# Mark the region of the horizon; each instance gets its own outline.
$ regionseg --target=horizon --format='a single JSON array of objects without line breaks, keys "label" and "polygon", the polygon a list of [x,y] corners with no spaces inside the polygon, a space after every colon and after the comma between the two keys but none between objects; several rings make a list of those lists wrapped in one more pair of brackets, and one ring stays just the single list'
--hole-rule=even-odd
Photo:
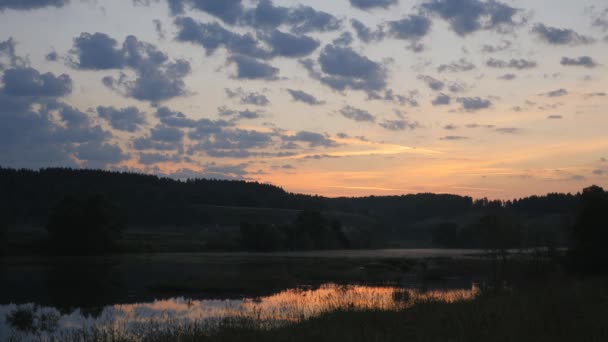
[{"label": "horizon", "polygon": [[153,176],[162,179],[164,178],[183,183],[190,181],[196,181],[200,180],[254,183],[276,187],[281,189],[287,193],[295,195],[315,196],[329,199],[348,198],[358,199],[358,198],[381,197],[395,197],[411,195],[431,194],[434,195],[452,195],[464,197],[470,197],[473,201],[486,199],[489,201],[514,201],[536,196],[539,197],[555,194],[571,195],[576,196],[581,194],[584,189],[595,186],[600,186],[596,184],[590,184],[574,192],[549,192],[541,194],[531,194],[526,196],[511,198],[497,198],[477,197],[467,194],[440,192],[424,192],[408,193],[386,194],[374,194],[355,196],[327,196],[313,193],[297,192],[291,191],[287,189],[279,184],[260,182],[255,180],[233,179],[211,178],[177,178],[167,175],[147,173],[131,170],[110,170],[87,168],[80,168],[80,169],[65,167],[49,167],[36,169],[4,167],[0,165],[0,170],[41,172],[45,170],[63,170],[67,169],[73,171],[88,171],[93,172],[97,171],[108,172],[114,172],[126,174],[146,176]]},{"label": "horizon", "polygon": [[236,179],[277,185],[289,192],[334,197],[382,196],[419,193],[439,193],[506,200],[550,193],[576,193],[593,183],[608,189],[608,77],[608,6],[605,1],[533,0],[412,0],[228,0],[106,0],[30,0],[17,2],[0,1],[0,165],[15,168],[73,167],[135,172],[179,179],[192,178]]}]

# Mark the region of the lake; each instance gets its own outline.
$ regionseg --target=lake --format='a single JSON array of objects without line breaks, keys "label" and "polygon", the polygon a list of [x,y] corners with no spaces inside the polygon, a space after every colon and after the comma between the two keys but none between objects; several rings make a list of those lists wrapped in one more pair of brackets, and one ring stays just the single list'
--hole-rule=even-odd
[{"label": "lake", "polygon": [[[475,274],[486,274],[476,269],[483,261],[478,250],[430,250],[332,251],[285,253],[206,253],[121,255],[97,257],[13,257],[0,259],[0,322],[1,340],[7,339],[9,334],[16,334],[28,341],[28,334],[19,333],[8,324],[6,318],[16,311],[28,312],[42,327],[37,331],[46,330],[43,335],[63,334],[88,328],[116,329],[125,334],[133,334],[152,322],[164,328],[193,322],[211,326],[226,318],[252,319],[270,325],[301,320],[329,310],[349,308],[397,309],[416,300],[432,299],[450,301],[471,298],[475,293],[475,284],[482,279]],[[467,258],[467,270],[458,268],[463,258]]]}]

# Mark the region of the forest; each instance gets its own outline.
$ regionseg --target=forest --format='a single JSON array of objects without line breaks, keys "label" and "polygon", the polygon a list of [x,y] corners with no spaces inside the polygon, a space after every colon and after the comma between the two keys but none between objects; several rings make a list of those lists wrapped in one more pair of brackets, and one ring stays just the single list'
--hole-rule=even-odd
[{"label": "forest", "polygon": [[[373,196],[357,198],[331,198],[290,193],[277,186],[254,182],[205,179],[179,180],[135,173],[62,168],[34,170],[1,168],[0,173],[0,201],[3,231],[19,232],[22,227],[44,227],[51,239],[58,234],[57,225],[69,231],[56,241],[87,232],[81,238],[93,231],[111,231],[111,238],[103,234],[90,240],[99,242],[116,240],[136,227],[143,227],[147,230],[162,229],[173,232],[212,229],[219,244],[214,246],[209,241],[202,249],[255,251],[398,247],[405,241],[415,247],[474,248],[527,248],[537,246],[566,247],[569,243],[570,228],[580,207],[581,194],[549,194],[505,201],[473,198],[459,195],[423,193],[398,196]],[[113,228],[98,227],[104,221]]]}]

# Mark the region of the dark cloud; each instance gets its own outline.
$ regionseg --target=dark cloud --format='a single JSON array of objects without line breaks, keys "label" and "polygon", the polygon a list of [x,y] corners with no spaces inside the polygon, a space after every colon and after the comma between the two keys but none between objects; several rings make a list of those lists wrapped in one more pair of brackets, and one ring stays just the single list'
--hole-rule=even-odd
[{"label": "dark cloud", "polygon": [[561,65],[566,66],[582,66],[588,68],[593,68],[598,66],[598,63],[592,58],[588,56],[580,56],[582,57],[574,58],[562,57],[561,62],[560,60]]},{"label": "dark cloud", "polygon": [[38,70],[31,68],[5,69],[2,79],[4,85],[3,92],[10,96],[56,97],[66,96],[72,92],[73,83],[71,78],[66,74],[56,76],[52,73],[47,73],[41,74]]},{"label": "dark cloud", "polygon": [[[8,66],[15,68],[23,68],[28,66],[25,60],[16,54],[16,42],[12,37],[4,41],[0,41],[0,57],[6,57],[8,60]],[[0,58],[0,72],[7,66],[3,64],[3,60],[4,59]]]},{"label": "dark cloud", "polygon": [[193,128],[200,124],[196,121],[187,117],[186,115],[180,112],[173,111],[166,107],[161,107],[157,109],[155,114],[162,124],[166,126],[182,128]]},{"label": "dark cloud", "polygon": [[237,110],[233,110],[226,107],[221,107],[217,109],[220,116],[228,116],[233,118],[234,119],[256,119],[262,116],[259,112],[258,112],[247,109],[239,111]]},{"label": "dark cloud", "polygon": [[600,175],[604,175],[606,172],[606,171],[599,169],[595,169],[597,170],[594,170],[593,169],[592,174],[602,176]]},{"label": "dark cloud", "polygon": [[486,63],[487,66],[493,68],[498,68],[503,69],[508,68],[520,70],[529,69],[537,67],[537,62],[529,60],[521,59],[512,59],[508,61],[496,59],[491,57]]},{"label": "dark cloud", "polygon": [[385,9],[391,6],[395,5],[400,1],[398,0],[349,0],[351,5],[354,7],[364,10],[368,10],[378,8],[383,8]]},{"label": "dark cloud", "polygon": [[279,69],[270,65],[247,56],[241,55],[234,55],[229,58],[229,62],[237,64],[237,73],[233,76],[238,79],[248,79],[253,80],[257,79],[262,80],[278,80]]},{"label": "dark cloud", "polygon": [[346,106],[340,110],[340,114],[346,118],[356,121],[361,122],[375,122],[376,120],[375,116],[365,110],[360,109],[350,106]]},{"label": "dark cloud", "polygon": [[119,146],[113,145],[107,143],[89,142],[78,145],[75,151],[75,156],[82,161],[86,162],[86,166],[92,168],[97,168],[106,166],[110,164],[116,164],[129,158],[129,155],[124,153]]},{"label": "dark cloud", "polygon": [[447,124],[449,125],[445,125],[443,128],[443,129],[448,130],[456,130],[458,127],[452,124]]},{"label": "dark cloud", "polygon": [[373,30],[367,26],[362,22],[356,19],[351,19],[351,25],[355,31],[356,34],[359,39],[360,40],[366,43],[369,43],[373,41],[380,41],[385,37],[385,33],[381,25],[377,29]]},{"label": "dark cloud", "polygon": [[67,77],[55,77],[52,73],[41,74],[38,70],[31,68],[5,70],[2,77],[4,85],[0,90],[0,164],[12,167],[23,167],[34,168],[54,166],[68,166],[77,167],[75,153],[81,144],[101,144],[112,136],[93,122],[86,114],[70,106],[58,101],[58,97],[67,95],[71,89],[71,80]]},{"label": "dark cloud", "polygon": [[316,10],[312,7],[300,5],[293,7],[289,7],[275,6],[271,0],[261,0],[252,8],[245,8],[240,0],[168,0],[172,15],[183,14],[186,6],[192,9],[203,11],[221,20],[226,24],[250,27],[260,30],[269,30],[276,29],[283,26],[288,28],[292,32],[296,33],[323,32],[334,31],[340,28],[341,24],[340,20],[326,12]]},{"label": "dark cloud", "polygon": [[335,147],[340,145],[335,141],[322,134],[306,131],[299,131],[295,135],[291,136],[282,136],[283,140],[289,142],[302,142],[307,143],[311,147]]},{"label": "dark cloud", "polygon": [[30,10],[42,8],[47,7],[62,7],[68,4],[70,0],[0,0],[0,11],[3,11],[7,9],[20,10]]},{"label": "dark cloud", "polygon": [[445,85],[445,83],[430,76],[426,75],[418,75],[417,79],[422,81],[431,89],[435,91],[440,91],[444,89]]},{"label": "dark cloud", "polygon": [[57,52],[53,51],[51,52],[50,52],[45,56],[45,60],[49,61],[50,62],[54,62],[58,60],[59,58],[59,56]]},{"label": "dark cloud", "polygon": [[488,108],[492,106],[492,102],[490,100],[484,99],[477,97],[460,97],[455,100],[462,105],[462,110],[472,112]]},{"label": "dark cloud", "polygon": [[303,57],[309,55],[319,47],[320,42],[317,40],[307,36],[297,36],[287,33],[282,32],[278,30],[274,30],[262,39],[271,47],[273,56],[288,57],[288,58]]},{"label": "dark cloud", "polygon": [[287,90],[291,96],[294,101],[301,102],[311,105],[320,105],[325,104],[325,101],[321,101],[312,95],[300,90],[288,89]]},{"label": "dark cloud", "polygon": [[406,95],[395,94],[392,89],[388,89],[383,92],[368,92],[368,100],[380,100],[398,103],[401,105],[408,105],[416,108],[419,104],[415,97],[418,95],[418,91],[411,91]]},{"label": "dark cloud", "polygon": [[349,46],[353,41],[353,37],[351,33],[347,31],[341,34],[338,38],[334,39],[332,43],[333,45],[342,46]]},{"label": "dark cloud", "polygon": [[546,118],[549,119],[553,120],[557,119],[561,119],[564,117],[561,115],[550,115]]},{"label": "dark cloud", "polygon": [[438,94],[436,98],[432,101],[432,105],[435,106],[449,105],[451,102],[451,97],[448,95],[441,93],[439,94]]},{"label": "dark cloud", "polygon": [[436,15],[447,21],[454,32],[462,36],[481,30],[493,30],[501,32],[509,31],[516,27],[523,25],[527,21],[520,10],[499,1],[493,0],[488,1],[474,0],[429,0],[421,5],[421,8],[431,14]]},{"label": "dark cloud", "polygon": [[70,62],[73,66],[80,69],[99,70],[128,68],[134,70],[137,76],[134,81],[122,72],[119,77],[109,76],[103,78],[103,84],[125,96],[144,101],[158,102],[189,94],[184,82],[183,78],[190,73],[191,69],[189,62],[179,59],[171,62],[167,55],[157,49],[154,45],[140,41],[134,36],[128,36],[120,48],[117,48],[117,41],[102,33],[91,34],[83,33],[78,37],[74,39],[74,46],[71,52]]},{"label": "dark cloud", "polygon": [[117,69],[123,68],[125,64],[125,60],[124,51],[118,47],[118,42],[114,39],[103,33],[98,33],[93,34],[87,33],[83,33],[78,37],[74,39],[73,48],[70,52],[72,54],[71,61],[74,66],[81,69],[94,70]]},{"label": "dark cloud", "polygon": [[399,119],[401,120],[385,120],[379,123],[380,126],[388,130],[397,131],[402,131],[407,129],[412,130],[417,128],[420,127],[420,124],[416,122],[411,122],[407,120],[403,119]]},{"label": "dark cloud", "polygon": [[383,90],[386,86],[386,71],[382,64],[373,61],[366,57],[359,54],[350,48],[331,45],[327,45],[323,50],[318,60],[321,67],[322,72],[316,71],[312,60],[307,60],[301,61],[302,65],[308,70],[311,77],[330,87],[335,90],[342,91],[349,89],[366,91],[367,93]]},{"label": "dark cloud", "polygon": [[427,35],[431,26],[431,20],[424,16],[420,15],[410,15],[400,20],[394,21],[390,21],[387,23],[389,35],[397,39],[416,41]]},{"label": "dark cloud", "polygon": [[555,90],[542,94],[541,95],[549,97],[559,97],[564,96],[568,94],[568,91],[565,89],[562,88]]},{"label": "dark cloud", "polygon": [[438,72],[464,72],[472,70],[474,70],[476,67],[473,63],[463,58],[462,58],[457,61],[453,62],[449,64],[443,64],[438,67]]},{"label": "dark cloud", "polygon": [[140,112],[136,107],[128,107],[120,109],[112,107],[97,106],[97,112],[100,117],[108,121],[112,127],[112,128],[123,131],[134,132],[146,123],[145,117],[144,113]]},{"label": "dark cloud", "polygon": [[541,23],[534,25],[532,32],[536,34],[539,38],[547,43],[554,45],[577,45],[590,44],[595,42],[595,39],[591,37],[582,35],[578,33],[571,29],[564,29],[552,27],[547,26]]},{"label": "dark cloud", "polygon": [[222,47],[232,54],[237,54],[257,58],[270,58],[271,52],[261,47],[257,39],[251,33],[241,34],[235,33],[226,29],[216,22],[212,23],[204,23],[198,22],[189,17],[179,17],[175,19],[175,24],[178,28],[176,40],[200,45],[205,48],[207,55],[213,54],[218,48]]},{"label": "dark cloud", "polygon": [[246,104],[260,106],[266,106],[270,104],[270,102],[267,97],[263,94],[258,93],[254,92],[245,92],[241,87],[234,89],[230,89],[226,88],[225,91],[228,97],[232,99],[239,99],[241,104]]}]

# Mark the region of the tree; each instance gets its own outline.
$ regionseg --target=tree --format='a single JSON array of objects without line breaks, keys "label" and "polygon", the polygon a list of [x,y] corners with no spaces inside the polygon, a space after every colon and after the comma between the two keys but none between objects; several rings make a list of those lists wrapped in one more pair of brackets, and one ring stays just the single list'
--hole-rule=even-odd
[{"label": "tree", "polygon": [[50,249],[60,254],[75,254],[82,255],[106,253],[117,249],[117,242],[125,228],[124,215],[113,205],[101,196],[87,196],[81,198],[70,196],[60,201],[51,211],[46,228],[50,237]]},{"label": "tree", "polygon": [[595,273],[608,271],[608,255],[606,252],[605,247],[608,242],[608,194],[600,187],[596,186],[592,186],[584,189],[581,198],[581,208],[573,228],[573,244],[569,252],[574,267],[579,271]]}]

